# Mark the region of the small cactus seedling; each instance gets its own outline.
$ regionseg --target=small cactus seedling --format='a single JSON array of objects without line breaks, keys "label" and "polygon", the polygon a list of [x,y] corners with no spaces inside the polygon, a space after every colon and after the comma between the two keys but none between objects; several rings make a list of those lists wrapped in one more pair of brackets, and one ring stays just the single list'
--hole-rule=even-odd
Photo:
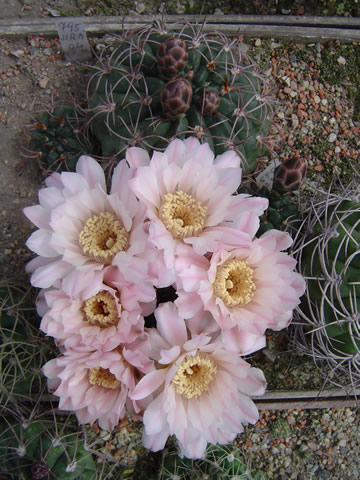
[{"label": "small cactus seedling", "polygon": [[27,156],[36,158],[42,171],[47,175],[54,171],[74,171],[77,160],[80,155],[91,152],[89,144],[81,133],[80,128],[80,120],[75,106],[60,105],[56,105],[53,111],[43,113],[30,128],[30,137],[29,146],[30,152],[27,152]]},{"label": "small cactus seedling", "polygon": [[325,360],[330,364],[334,383],[348,381],[354,384],[360,381],[360,214],[359,188],[356,184],[342,195],[328,193],[326,200],[312,205],[302,228],[299,232],[294,248],[298,263],[298,267],[307,280],[307,292],[297,312],[299,318],[304,324],[304,333],[310,340],[310,346],[306,343],[302,346],[305,351],[313,356],[316,361]]},{"label": "small cactus seedling", "polygon": [[105,48],[97,65],[91,68],[91,76],[87,87],[89,124],[94,135],[100,143],[103,157],[122,159],[125,148],[136,145],[150,149],[154,148],[164,149],[171,139],[194,135],[202,142],[208,142],[216,156],[229,149],[235,150],[242,159],[244,174],[255,171],[258,157],[266,155],[268,151],[266,146],[271,128],[272,102],[268,95],[267,81],[247,56],[243,44],[220,33],[203,33],[201,26],[185,25],[180,32],[165,33],[165,27],[155,25],[127,35],[110,54]]}]

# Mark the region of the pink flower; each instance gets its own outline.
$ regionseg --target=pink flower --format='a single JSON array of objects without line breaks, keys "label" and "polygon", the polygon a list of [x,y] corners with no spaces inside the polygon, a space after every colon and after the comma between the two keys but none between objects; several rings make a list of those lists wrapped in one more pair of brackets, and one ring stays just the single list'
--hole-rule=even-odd
[{"label": "pink flower", "polygon": [[104,267],[115,264],[131,283],[146,281],[148,273],[148,257],[150,252],[144,227],[145,209],[137,200],[128,187],[127,183],[132,174],[125,162],[121,162],[114,171],[110,193],[106,193],[104,173],[100,165],[92,157],[81,156],[77,164],[76,173],[65,172],[52,174],[46,181],[47,187],[39,191],[39,205],[25,208],[24,213],[39,229],[34,232],[27,241],[27,246],[40,256],[28,263],[27,270],[32,273],[31,282],[34,286],[42,288],[58,287],[61,279],[63,289],[71,296],[82,294],[85,299],[94,294],[99,290],[103,280]]},{"label": "pink flower", "polygon": [[215,444],[232,442],[237,434],[243,431],[243,423],[256,423],[258,416],[257,408],[248,395],[263,395],[267,383],[260,369],[253,368],[236,354],[226,351],[220,343],[212,343],[210,337],[203,334],[190,337],[185,322],[178,314],[174,305],[170,302],[159,306],[155,313],[158,328],[149,331],[153,357],[157,362],[158,369],[147,374],[142,378],[131,395],[132,400],[144,400],[153,394],[153,399],[145,409],[143,420],[145,428],[143,442],[146,448],[157,451],[163,448],[169,435],[175,435],[185,456],[192,458],[199,458],[203,456],[208,442]]},{"label": "pink flower", "polygon": [[189,328],[191,328],[192,318],[202,309],[210,312],[222,330],[222,340],[229,350],[241,353],[249,353],[265,346],[264,332],[268,328],[279,330],[289,325],[293,310],[299,303],[299,299],[305,290],[305,282],[301,275],[293,271],[296,261],[281,250],[287,249],[292,243],[291,237],[283,232],[272,230],[262,235],[259,239],[255,239],[247,246],[240,245],[231,249],[220,246],[210,258],[198,256],[189,249],[178,249],[176,257],[176,267],[179,273],[178,298],[175,302],[181,315],[187,319]]},{"label": "pink flower", "polygon": [[147,206],[147,214],[150,220],[149,239],[157,248],[165,250],[167,265],[172,266],[173,254],[177,244],[182,243],[192,245],[196,253],[203,254],[214,250],[219,242],[231,245],[234,241],[247,244],[257,231],[259,224],[259,218],[268,204],[267,199],[239,195],[233,196],[241,181],[240,157],[233,151],[229,151],[215,158],[208,144],[201,144],[193,136],[183,141],[177,139],[172,141],[164,153],[155,152],[151,158],[139,148],[131,148],[127,150],[127,161],[136,171],[129,184],[135,194]]},{"label": "pink flower", "polygon": [[146,314],[152,313],[155,308],[155,290],[149,285],[147,289],[142,286],[137,286],[126,281],[117,269],[113,268],[105,273],[106,282],[112,279],[111,283],[117,290],[104,283],[94,295],[83,300],[72,298],[59,288],[41,292],[38,303],[45,302],[38,309],[43,316],[40,326],[42,331],[56,339],[58,345],[63,345],[66,349],[71,348],[76,349],[81,347],[90,350],[97,350],[110,351],[121,344],[133,342],[136,338],[144,332],[144,320],[142,315],[143,309],[139,302],[146,302]]},{"label": "pink flower", "polygon": [[106,352],[96,351],[92,352],[86,351],[65,350],[64,355],[58,358],[51,360],[44,365],[43,372],[48,378],[48,387],[56,396],[60,397],[59,408],[65,410],[70,410],[76,413],[79,423],[92,423],[97,420],[101,428],[111,430],[128,411],[139,413],[144,406],[139,402],[130,400],[129,395],[134,389],[138,376],[150,372],[153,368],[153,364],[146,355],[143,339],[125,348]]}]

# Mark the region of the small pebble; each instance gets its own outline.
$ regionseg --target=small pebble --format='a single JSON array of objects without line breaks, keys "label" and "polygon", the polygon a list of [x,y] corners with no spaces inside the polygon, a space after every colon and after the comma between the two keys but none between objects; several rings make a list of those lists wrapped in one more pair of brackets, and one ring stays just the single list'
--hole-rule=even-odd
[{"label": "small pebble", "polygon": [[47,87],[49,80],[49,78],[45,77],[39,80],[39,86],[44,89]]},{"label": "small pebble", "polygon": [[255,44],[256,47],[260,47],[262,44],[262,43],[261,39],[256,39]]},{"label": "small pebble", "polygon": [[140,14],[144,12],[146,8],[144,3],[140,1],[136,2],[135,3],[136,12]]},{"label": "small pebble", "polygon": [[331,143],[335,142],[336,138],[337,140],[337,135],[335,133],[331,133],[328,138],[328,141]]},{"label": "small pebble", "polygon": [[346,60],[343,56],[339,56],[341,57],[338,57],[337,61],[339,65],[344,65],[346,64]]}]

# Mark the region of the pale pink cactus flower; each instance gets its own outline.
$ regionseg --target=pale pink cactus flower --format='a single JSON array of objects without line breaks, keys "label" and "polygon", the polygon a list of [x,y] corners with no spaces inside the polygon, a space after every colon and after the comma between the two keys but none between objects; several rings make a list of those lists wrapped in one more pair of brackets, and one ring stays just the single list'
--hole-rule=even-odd
[{"label": "pale pink cactus flower", "polygon": [[197,253],[203,254],[214,251],[219,242],[230,245],[234,242],[246,244],[255,234],[259,226],[259,217],[268,206],[268,199],[252,197],[246,195],[234,195],[241,181],[240,157],[232,150],[215,157],[207,143],[202,144],[194,137],[190,137],[183,141],[175,138],[163,152],[154,152],[152,158],[142,149],[135,147],[127,150],[126,159],[135,172],[129,184],[134,193],[147,206],[147,215],[150,219],[149,240],[160,249],[164,249],[168,267],[173,267],[173,254],[177,244],[182,243],[191,245]]},{"label": "pale pink cactus flower", "polygon": [[265,391],[266,381],[261,370],[253,368],[236,354],[226,351],[221,343],[213,343],[210,336],[203,334],[192,336],[186,327],[185,321],[178,315],[175,305],[171,302],[160,305],[155,312],[158,327],[149,331],[152,354],[152,358],[157,362],[158,369],[147,374],[142,378],[131,395],[132,399],[137,401],[151,399],[144,412],[143,420],[145,429],[143,437],[144,446],[153,451],[162,450],[169,435],[176,435],[182,454],[190,458],[201,458],[205,453],[207,443],[219,443],[223,444],[232,442],[238,433],[242,432],[244,423],[254,424],[258,419],[258,411],[250,396],[262,395]]},{"label": "pale pink cactus flower", "polygon": [[263,234],[260,238],[252,240],[248,246],[239,245],[230,249],[219,246],[212,256],[200,256],[190,249],[178,248],[176,262],[179,277],[176,304],[180,313],[187,321],[190,329],[195,315],[202,310],[209,311],[222,331],[221,339],[228,350],[243,354],[247,354],[265,346],[264,332],[268,328],[279,330],[287,327],[292,317],[293,309],[298,305],[305,290],[305,281],[301,275],[293,271],[296,264],[295,260],[284,252],[293,242],[288,233],[272,230]]},{"label": "pale pink cactus flower", "polygon": [[28,239],[27,246],[39,256],[28,263],[27,271],[31,273],[31,285],[42,288],[58,287],[60,280],[63,289],[71,296],[82,295],[85,299],[96,293],[103,282],[104,268],[110,265],[116,265],[131,283],[146,281],[148,272],[148,257],[150,252],[144,227],[145,207],[139,203],[135,196],[128,188],[128,181],[133,174],[124,160],[114,170],[110,192],[107,195],[104,173],[100,165],[91,157],[83,156],[77,161],[76,172],[55,173],[46,179],[46,188],[39,190],[39,205],[24,208],[24,213],[38,228]]},{"label": "pale pink cactus flower", "polygon": [[147,356],[146,337],[140,338],[132,344],[106,352],[99,351],[78,351],[71,349],[65,350],[62,356],[51,360],[44,365],[42,370],[48,380],[48,389],[55,395],[59,397],[59,409],[74,411],[80,424],[92,423],[98,421],[100,427],[106,430],[112,430],[124,416],[127,412],[140,414],[146,404],[129,399],[129,395],[134,389],[139,377],[153,370],[153,363]]},{"label": "pale pink cactus flower", "polygon": [[[95,294],[82,300],[78,298],[72,298],[61,289],[50,289],[41,292],[37,302],[39,314],[43,317],[41,321],[40,328],[44,333],[55,338],[59,346],[76,349],[81,347],[90,350],[97,350],[110,351],[121,344],[133,342],[136,338],[144,332],[144,324],[143,313],[152,313],[155,308],[155,289],[149,284],[138,285],[127,282],[118,269],[112,267],[105,272],[105,279],[108,284],[103,283]],[[110,287],[110,283],[114,288]]]}]

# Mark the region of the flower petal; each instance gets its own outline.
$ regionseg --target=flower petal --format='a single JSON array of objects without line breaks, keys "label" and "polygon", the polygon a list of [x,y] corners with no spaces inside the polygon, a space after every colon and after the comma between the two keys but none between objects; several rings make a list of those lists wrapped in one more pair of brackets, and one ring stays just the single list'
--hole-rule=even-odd
[{"label": "flower petal", "polygon": [[94,188],[98,183],[105,192],[106,190],[106,186],[104,173],[103,169],[98,162],[89,156],[83,155],[78,159],[76,166],[76,172],[83,176],[87,181],[90,187],[90,188]]},{"label": "flower petal", "polygon": [[130,396],[131,400],[139,400],[144,398],[148,396],[154,392],[162,383],[164,383],[167,372],[166,368],[151,372],[144,376],[139,382]]},{"label": "flower petal", "polygon": [[180,317],[176,309],[175,305],[171,302],[161,304],[155,311],[154,314],[157,321],[157,328],[161,334],[169,344],[173,346],[178,345],[183,345],[187,340],[187,332],[185,323],[184,319]]}]

